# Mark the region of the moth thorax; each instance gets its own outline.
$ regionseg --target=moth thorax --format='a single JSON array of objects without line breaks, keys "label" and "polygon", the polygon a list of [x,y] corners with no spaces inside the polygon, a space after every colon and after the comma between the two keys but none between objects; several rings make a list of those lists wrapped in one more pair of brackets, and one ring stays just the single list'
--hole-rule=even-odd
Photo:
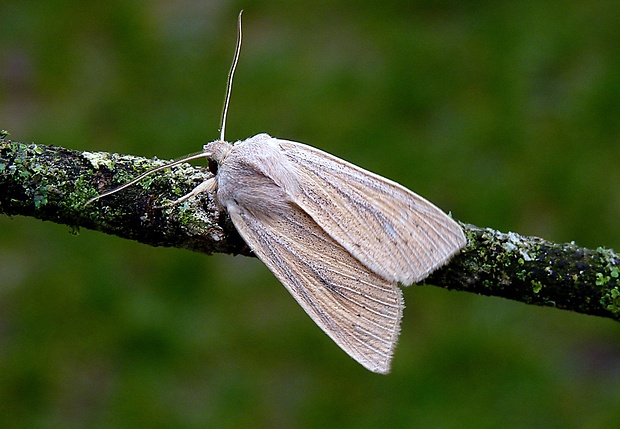
[{"label": "moth thorax", "polygon": [[215,171],[217,171],[217,167],[228,155],[233,148],[232,144],[225,141],[220,140],[216,140],[207,144],[203,146],[203,151],[207,154],[206,158],[208,159],[209,163],[209,168],[211,172],[215,174],[212,168],[212,164],[213,162]]}]

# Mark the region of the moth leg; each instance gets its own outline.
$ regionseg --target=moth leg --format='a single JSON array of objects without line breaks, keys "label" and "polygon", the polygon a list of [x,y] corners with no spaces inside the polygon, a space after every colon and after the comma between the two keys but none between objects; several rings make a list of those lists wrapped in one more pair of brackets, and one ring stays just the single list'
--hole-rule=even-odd
[{"label": "moth leg", "polygon": [[217,183],[214,177],[213,177],[197,185],[192,191],[185,195],[171,202],[166,203],[157,207],[164,208],[171,207],[176,205],[200,194],[204,192],[214,192],[217,187]]}]

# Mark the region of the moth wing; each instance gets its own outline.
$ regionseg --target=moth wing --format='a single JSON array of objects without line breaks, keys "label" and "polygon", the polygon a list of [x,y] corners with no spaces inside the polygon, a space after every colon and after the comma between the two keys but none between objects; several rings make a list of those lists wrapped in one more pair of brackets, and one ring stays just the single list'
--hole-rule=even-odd
[{"label": "moth wing", "polygon": [[399,327],[404,305],[401,291],[395,284],[382,278],[362,264],[323,230],[312,218],[291,203],[290,210],[265,218],[258,218],[243,208],[231,205],[227,208],[233,223],[244,240],[280,281],[319,327],[347,353],[367,369],[379,373],[388,373],[399,333]]},{"label": "moth wing", "polygon": [[280,148],[296,167],[300,192],[293,198],[316,222],[357,259],[385,279],[400,282],[407,285],[420,281],[437,268],[444,264],[467,243],[461,227],[441,210],[428,201],[397,183],[370,172],[320,150],[300,143],[277,139]]}]

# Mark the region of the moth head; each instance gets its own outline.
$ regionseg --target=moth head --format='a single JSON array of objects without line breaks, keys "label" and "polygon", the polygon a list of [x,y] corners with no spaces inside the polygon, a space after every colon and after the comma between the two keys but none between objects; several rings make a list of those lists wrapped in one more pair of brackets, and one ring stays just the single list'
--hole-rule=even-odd
[{"label": "moth head", "polygon": [[222,140],[217,140],[207,144],[203,146],[203,151],[206,158],[208,162],[208,168],[212,174],[216,175],[220,164],[224,161],[231,151],[233,147],[232,144]]}]

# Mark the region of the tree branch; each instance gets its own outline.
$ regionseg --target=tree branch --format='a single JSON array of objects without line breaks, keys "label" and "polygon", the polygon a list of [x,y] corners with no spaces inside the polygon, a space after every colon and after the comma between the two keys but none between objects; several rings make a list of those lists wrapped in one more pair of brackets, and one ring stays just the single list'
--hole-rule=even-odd
[{"label": "tree branch", "polygon": [[[83,208],[84,203],[90,198],[124,183],[144,172],[165,163],[161,160],[98,152],[81,152],[57,147],[0,140],[0,213],[8,215],[22,215],[72,226],[93,229],[155,246],[179,247],[210,254],[216,252],[248,255],[252,254],[236,232],[228,217],[218,211],[211,195],[205,194],[174,207],[158,208],[167,199],[174,199],[189,192],[198,184],[211,176],[205,169],[184,164],[163,174],[156,174],[136,185]],[[534,237],[502,232],[461,223],[468,238],[468,246],[447,265],[433,273],[425,282],[449,289],[507,298],[529,304],[547,306],[620,320],[620,257],[611,250],[581,248],[572,243],[558,244]]]}]

